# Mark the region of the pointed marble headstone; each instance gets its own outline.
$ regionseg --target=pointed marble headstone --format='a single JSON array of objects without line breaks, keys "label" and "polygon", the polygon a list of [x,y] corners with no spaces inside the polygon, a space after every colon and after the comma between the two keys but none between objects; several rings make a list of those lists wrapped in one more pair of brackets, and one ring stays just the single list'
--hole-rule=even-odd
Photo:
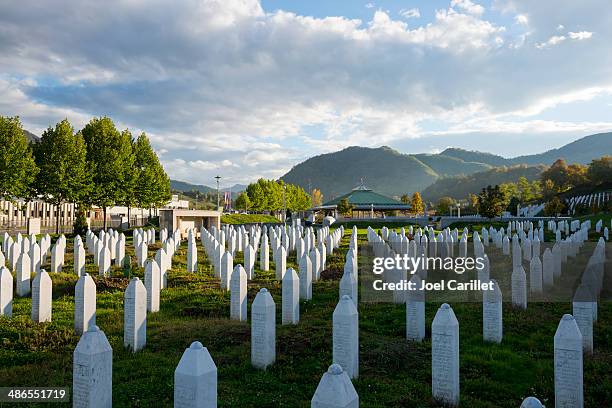
[{"label": "pointed marble headstone", "polygon": [[73,387],[72,391],[73,407],[96,408],[112,408],[112,349],[103,331],[102,331],[95,325],[82,335],[73,353]]},{"label": "pointed marble headstone", "polygon": [[529,284],[531,293],[537,295],[541,295],[543,286],[542,271],[542,264],[540,260],[538,255],[534,255],[530,262],[530,271]]},{"label": "pointed marble headstone", "polygon": [[282,246],[277,250],[275,258],[276,272],[276,279],[280,281],[282,281],[283,278],[286,271],[286,252],[285,248]]},{"label": "pointed marble headstone", "polygon": [[300,300],[312,300],[312,267],[310,259],[305,253],[301,258],[299,264],[300,293]]},{"label": "pointed marble headstone", "polygon": [[251,360],[253,367],[261,369],[265,369],[270,365],[274,363],[276,355],[276,333],[275,324],[276,320],[275,313],[276,309],[274,301],[271,295],[266,288],[262,288],[256,296],[251,308]]},{"label": "pointed marble headstone", "polygon": [[542,273],[543,289],[551,289],[554,284],[554,264],[553,255],[550,248],[546,248],[543,254],[542,261]]},{"label": "pointed marble headstone", "polygon": [[174,407],[181,408],[217,408],[217,368],[208,351],[199,341],[195,341],[184,352],[174,372]]},{"label": "pointed marble headstone", "polygon": [[197,272],[197,247],[195,237],[191,236],[188,240],[187,253],[187,272]]},{"label": "pointed marble headstone", "polygon": [[283,325],[292,324],[298,324],[300,317],[300,308],[299,299],[300,287],[299,289],[300,282],[297,274],[293,268],[288,268],[282,282],[282,314],[281,319]]},{"label": "pointed marble headstone", "polygon": [[147,303],[147,292],[145,287],[138,277],[131,278],[131,280],[125,292],[124,299],[124,347],[129,348],[134,352],[140,351],[146,344],[146,325]]},{"label": "pointed marble headstone", "polygon": [[596,307],[596,299],[595,297],[586,285],[581,284],[576,291],[572,302],[573,308],[572,313],[579,328],[582,336],[583,348],[584,353],[589,355],[593,353],[593,308]]},{"label": "pointed marble headstone", "polygon": [[499,286],[495,280],[489,280],[492,286],[492,290],[487,290],[483,291],[483,341],[490,342],[501,343],[503,336],[503,312],[502,293]]},{"label": "pointed marble headstone", "polygon": [[544,406],[537,398],[533,397],[526,397],[521,404],[520,408],[545,408]]},{"label": "pointed marble headstone", "polygon": [[39,274],[36,275],[32,283],[32,296],[31,317],[33,321],[39,323],[51,321],[52,309],[52,282],[50,276],[45,270],[41,270]]},{"label": "pointed marble headstone", "polygon": [[359,408],[359,397],[348,375],[339,364],[332,364],[327,371],[322,377],[318,385],[314,395],[311,401],[311,408]]},{"label": "pointed marble headstone", "polygon": [[512,298],[512,302],[513,306],[522,309],[527,309],[527,291],[526,274],[521,264],[516,268],[514,268],[511,277]]},{"label": "pointed marble headstone", "polygon": [[13,279],[12,275],[9,270],[4,266],[0,266],[0,315],[8,317],[12,317],[13,286]]},{"label": "pointed marble headstone", "polygon": [[91,328],[96,325],[96,286],[94,281],[89,274],[85,273],[78,280],[75,287],[75,308],[74,317],[75,331],[79,336]]},{"label": "pointed marble headstone", "polygon": [[82,241],[78,241],[75,245],[73,251],[74,267],[74,271],[76,275],[80,277],[85,273],[86,255],[85,248],[81,242]]},{"label": "pointed marble headstone", "polygon": [[333,362],[342,366],[351,379],[357,378],[359,373],[359,331],[358,312],[350,296],[344,295],[340,300],[333,313]]},{"label": "pointed marble headstone", "polygon": [[158,312],[160,307],[160,291],[161,281],[159,265],[153,260],[149,259],[145,261],[145,286],[147,293],[147,312]]},{"label": "pointed marble headstone", "polygon": [[425,336],[425,292],[421,289],[422,281],[418,274],[414,274],[409,281],[410,291],[409,289],[406,295],[406,339],[414,341],[422,341]]},{"label": "pointed marble headstone", "polygon": [[445,303],[438,310],[432,324],[432,390],[433,398],[449,406],[458,406],[460,397],[459,388],[459,324],[451,307]]},{"label": "pointed marble headstone", "polygon": [[28,254],[21,254],[18,259],[16,263],[16,290],[17,296],[21,297],[26,296],[30,293],[30,288],[31,268],[30,259]]},{"label": "pointed marble headstone", "polygon": [[555,407],[562,407],[583,408],[584,404],[583,385],[583,355],[582,336],[579,328],[573,316],[566,313],[560,322],[554,337],[554,365],[555,387]]},{"label": "pointed marble headstone", "polygon": [[225,251],[222,257],[221,265],[220,278],[220,285],[221,289],[226,290],[230,290],[230,284],[232,273],[234,268],[233,263],[233,257],[230,251]]},{"label": "pointed marble headstone", "polygon": [[246,272],[242,266],[243,265],[236,265],[231,275],[230,288],[230,317],[232,320],[247,321],[247,277]]}]

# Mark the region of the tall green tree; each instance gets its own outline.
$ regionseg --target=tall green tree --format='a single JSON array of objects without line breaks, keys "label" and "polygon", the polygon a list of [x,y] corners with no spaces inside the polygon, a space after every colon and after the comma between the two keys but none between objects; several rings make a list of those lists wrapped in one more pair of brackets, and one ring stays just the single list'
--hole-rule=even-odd
[{"label": "tall green tree", "polygon": [[497,217],[501,215],[504,209],[504,196],[498,185],[493,187],[490,185],[485,188],[484,187],[479,195],[478,203],[480,214],[486,217],[491,218]]},{"label": "tall green tree", "polygon": [[148,208],[161,206],[167,203],[171,198],[170,181],[161,164],[158,157],[154,151],[146,134],[144,132],[139,135],[134,144],[135,163],[134,167],[137,177],[134,191],[136,203],[142,208]]},{"label": "tall green tree", "polygon": [[106,116],[92,119],[81,131],[87,147],[87,159],[92,173],[93,187],[88,198],[89,203],[102,208],[104,217],[104,228],[106,228],[106,217],[108,207],[115,205],[123,199],[123,188],[125,181],[125,166],[131,147],[128,140],[116,128],[112,120]]},{"label": "tall green tree", "polygon": [[245,213],[247,211],[250,205],[250,200],[248,194],[245,192],[241,192],[238,196],[235,201],[235,205],[237,209],[244,209]]},{"label": "tall green tree", "polygon": [[42,196],[45,201],[57,207],[56,226],[56,233],[59,233],[61,218],[59,208],[63,203],[83,203],[91,189],[91,176],[86,161],[86,146],[82,135],[75,132],[69,120],[65,119],[56,124],[54,128],[50,127],[43,133],[39,142],[34,144],[33,149],[36,162],[40,170],[35,180],[35,188],[38,194]]},{"label": "tall green tree", "polygon": [[604,156],[599,159],[594,159],[590,164],[587,172],[589,180],[595,185],[603,183],[612,181],[612,156]]},{"label": "tall green tree", "polygon": [[7,200],[11,200],[29,195],[30,187],[34,181],[38,171],[32,152],[23,130],[19,117],[8,117],[0,116],[0,198]]},{"label": "tall green tree", "polygon": [[136,158],[135,151],[135,142],[130,131],[127,129],[121,132],[121,145],[122,149],[121,154],[124,165],[122,168],[123,173],[122,175],[124,183],[119,195],[118,202],[116,203],[127,207],[128,227],[130,226],[131,214],[131,208],[136,202],[136,196],[135,192],[138,179],[138,171],[135,167]]}]

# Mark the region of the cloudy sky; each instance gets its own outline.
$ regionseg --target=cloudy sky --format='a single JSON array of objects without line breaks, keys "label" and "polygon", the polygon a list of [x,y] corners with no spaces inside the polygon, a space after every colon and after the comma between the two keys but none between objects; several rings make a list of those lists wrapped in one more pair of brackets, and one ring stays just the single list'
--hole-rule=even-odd
[{"label": "cloudy sky", "polygon": [[450,146],[487,151],[508,156],[539,152],[562,145],[581,136],[612,129],[612,8],[606,0],[427,0],[334,1],[328,0],[117,0],[95,1],[71,0],[0,1],[0,115],[19,115],[27,129],[39,134],[48,126],[66,117],[79,129],[93,116],[108,115],[121,127],[148,133],[171,178],[212,185],[216,174],[223,176],[224,185],[246,183],[260,177],[277,177],[305,158],[352,145],[372,146],[389,145],[405,153],[436,152]]}]

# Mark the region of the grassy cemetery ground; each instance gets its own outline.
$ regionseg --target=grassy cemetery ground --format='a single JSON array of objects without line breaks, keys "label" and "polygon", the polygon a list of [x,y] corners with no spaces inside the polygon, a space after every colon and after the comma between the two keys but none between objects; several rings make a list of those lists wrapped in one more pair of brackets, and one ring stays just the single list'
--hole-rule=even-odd
[{"label": "grassy cemetery ground", "polygon": [[[338,286],[350,235],[346,233],[341,249],[328,259],[324,279],[313,284],[313,301],[301,302],[300,323],[296,326],[280,326],[280,286],[274,277],[274,264],[269,272],[256,271],[256,279],[248,283],[249,308],[259,288],[266,287],[272,292],[277,308],[277,361],[266,371],[255,370],[250,363],[250,322],[229,321],[229,292],[221,292],[198,240],[198,273],[186,274],[185,241],[175,256],[167,288],[161,292],[161,311],[147,316],[147,346],[135,355],[123,349],[123,296],[128,280],[117,267],[113,271],[115,278],[100,279],[89,255],[86,267],[97,283],[97,324],[106,334],[113,348],[113,407],[147,407],[172,406],[174,370],[184,350],[193,340],[199,340],[207,347],[218,368],[218,398],[220,407],[308,407],[321,376],[332,362],[332,314],[338,300]],[[525,396],[536,396],[548,407],[554,407],[553,337],[561,316],[571,312],[571,303],[530,303],[526,311],[514,311],[504,302],[504,339],[500,345],[482,343],[482,308],[479,302],[451,304],[460,323],[461,406],[473,408],[517,408]],[[360,344],[360,378],[354,381],[362,407],[437,407],[431,396],[431,355],[430,326],[439,303],[428,302],[426,306],[427,340],[420,344],[405,341],[405,306],[385,303],[359,304]],[[75,276],[72,272],[72,240],[68,239],[65,273],[53,274],[53,322],[35,325],[30,319],[31,298],[15,298],[12,319],[0,318],[0,386],[72,386],[72,353],[78,340],[73,330]],[[603,301],[599,306],[599,318],[594,330],[595,354],[584,361],[585,407],[610,407],[612,401],[612,304]],[[510,258],[494,256],[490,275],[506,286],[510,278]],[[580,255],[574,267],[563,269],[569,280],[579,275],[587,258]],[[126,250],[135,260],[130,232]],[[148,247],[150,257],[160,247],[158,242]],[[288,259],[288,266],[297,269],[294,255]],[[136,268],[133,273],[143,279],[143,269]],[[365,229],[360,229],[360,240],[365,241]],[[242,261],[240,252],[234,262]]]},{"label": "grassy cemetery ground", "polygon": [[237,224],[260,223],[279,223],[280,221],[273,216],[264,214],[226,214],[222,216],[221,222],[227,224]]}]

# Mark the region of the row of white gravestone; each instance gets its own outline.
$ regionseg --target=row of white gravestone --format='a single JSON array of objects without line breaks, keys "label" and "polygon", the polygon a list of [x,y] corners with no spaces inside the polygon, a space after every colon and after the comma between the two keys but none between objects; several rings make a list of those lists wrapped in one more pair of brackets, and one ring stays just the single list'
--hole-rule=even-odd
[{"label": "row of white gravestone", "polygon": [[[51,321],[52,311],[52,282],[48,273],[42,268],[32,281],[31,291],[32,295],[31,310],[31,319],[35,322],[39,323]],[[8,317],[12,317],[13,288],[13,277],[7,267],[3,266],[0,269],[0,315]],[[25,292],[26,288],[23,285],[27,283],[22,280],[19,287],[20,282],[18,281],[17,291]],[[28,277],[27,284],[27,293],[30,293],[30,282]]]},{"label": "row of white gravestone", "polygon": [[[92,408],[112,408],[112,368],[113,350],[105,334],[93,324],[81,337],[73,353],[73,406]],[[174,372],[174,407],[189,408],[217,408],[218,370],[207,348],[198,341],[194,341],[184,352]],[[332,364],[322,377],[311,400],[311,408],[359,408],[359,397],[346,371],[338,364]]]}]

